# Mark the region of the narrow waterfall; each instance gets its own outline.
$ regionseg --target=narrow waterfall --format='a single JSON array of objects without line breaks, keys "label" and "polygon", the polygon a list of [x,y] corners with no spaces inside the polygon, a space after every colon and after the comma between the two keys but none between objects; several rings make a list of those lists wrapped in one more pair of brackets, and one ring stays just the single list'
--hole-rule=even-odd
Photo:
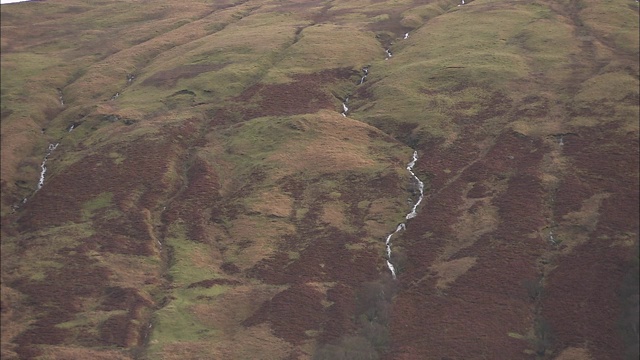
[{"label": "narrow waterfall", "polygon": [[49,144],[47,153],[46,154],[41,165],[41,169],[40,178],[37,187],[36,191],[41,189],[44,184],[45,176],[46,171],[47,169],[46,165],[48,158],[54,150],[58,147],[59,143],[55,143],[57,144]]},{"label": "narrow waterfall", "polygon": [[[414,167],[418,159],[417,151],[414,151],[412,159],[408,164],[406,168],[407,169],[418,186],[419,192],[420,194],[418,200],[414,204],[411,211],[405,216],[406,220],[412,219],[417,216],[417,209],[424,197],[424,184],[416,175],[413,170]],[[391,261],[391,240],[394,235],[402,230],[406,230],[406,222],[399,224],[393,232],[387,236],[385,241],[386,249],[386,259],[387,265],[392,275],[393,279],[396,279],[396,270]]]}]

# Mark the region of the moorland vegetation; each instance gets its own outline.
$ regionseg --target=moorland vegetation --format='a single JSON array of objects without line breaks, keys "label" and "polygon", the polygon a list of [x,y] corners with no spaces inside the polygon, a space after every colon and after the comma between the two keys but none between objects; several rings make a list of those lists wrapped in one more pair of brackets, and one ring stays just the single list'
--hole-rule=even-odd
[{"label": "moorland vegetation", "polygon": [[[638,359],[639,54],[638,3],[633,0],[474,0],[463,5],[453,0],[101,0],[44,0],[1,6],[1,337],[1,357],[14,359]],[[415,149],[419,155],[414,171],[427,187],[416,218],[404,219],[419,194],[406,168]],[[385,237],[406,220],[406,228],[394,236],[392,257],[399,276],[392,280],[386,264]]]}]

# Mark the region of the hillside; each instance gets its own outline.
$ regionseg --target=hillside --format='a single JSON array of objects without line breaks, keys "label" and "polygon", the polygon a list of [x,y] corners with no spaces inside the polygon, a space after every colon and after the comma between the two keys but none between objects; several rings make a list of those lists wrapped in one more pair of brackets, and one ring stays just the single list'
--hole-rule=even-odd
[{"label": "hillside", "polygon": [[556,359],[560,360],[633,359],[638,358],[639,108],[639,6],[635,0],[478,0],[474,1],[424,0],[44,0],[1,6],[1,359]]}]

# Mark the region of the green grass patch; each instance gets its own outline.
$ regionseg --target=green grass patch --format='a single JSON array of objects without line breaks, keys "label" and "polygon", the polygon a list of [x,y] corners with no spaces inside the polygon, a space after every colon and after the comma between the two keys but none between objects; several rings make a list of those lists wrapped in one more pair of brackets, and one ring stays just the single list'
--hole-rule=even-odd
[{"label": "green grass patch", "polygon": [[358,68],[367,65],[369,61],[377,56],[382,56],[383,52],[378,43],[373,32],[362,32],[353,27],[328,24],[320,24],[305,28],[301,33],[299,41],[288,48],[282,56],[282,60],[270,69],[265,81],[269,81],[270,77],[279,74],[314,73],[326,69],[348,67],[354,67]]},{"label": "green grass patch", "polygon": [[80,313],[76,315],[75,319],[66,322],[60,323],[55,325],[56,328],[65,329],[73,329],[79,327],[81,331],[86,331],[86,326],[94,326],[99,324],[106,320],[110,317],[116,315],[125,315],[127,312],[124,310],[117,310],[115,311],[87,311]]},{"label": "green grass patch", "polygon": [[618,72],[613,73],[608,73],[594,76],[582,84],[580,92],[576,95],[575,100],[580,102],[589,103],[601,100],[607,100],[615,102],[621,101],[625,98],[637,99],[639,92],[638,88],[640,84],[637,77],[632,76],[626,73]]},{"label": "green grass patch", "polygon": [[208,279],[215,278],[219,276],[213,268],[213,265],[208,266],[207,262],[201,263],[194,263],[193,258],[207,257],[211,252],[216,251],[205,244],[195,242],[188,239],[186,233],[186,225],[183,223],[173,223],[170,227],[166,241],[167,245],[171,247],[173,252],[173,259],[169,271],[174,283],[179,286],[186,286],[192,283]]},{"label": "green grass patch", "polygon": [[155,344],[161,345],[182,341],[188,341],[197,340],[210,337],[216,334],[216,330],[203,325],[194,315],[190,309],[193,302],[192,300],[184,297],[178,296],[167,305],[161,309],[155,312],[153,321],[154,327],[150,339],[150,351],[153,353]]},{"label": "green grass patch", "polygon": [[109,192],[103,192],[98,195],[91,200],[87,201],[82,206],[84,216],[90,217],[92,213],[100,209],[112,206],[113,193]]},{"label": "green grass patch", "polygon": [[240,126],[229,129],[223,135],[229,140],[226,140],[226,158],[242,168],[248,169],[253,169],[256,163],[260,162],[261,166],[276,166],[274,162],[265,161],[267,157],[279,151],[284,144],[289,143],[295,143],[303,146],[305,141],[314,137],[317,133],[311,130],[302,132],[296,128],[302,127],[308,127],[306,119],[302,118],[270,117],[261,117],[242,123]]},{"label": "green grass patch", "polygon": [[[37,281],[45,279],[49,271],[62,268],[65,263],[64,258],[65,254],[71,254],[75,253],[72,249],[79,245],[82,240],[92,235],[94,231],[87,222],[80,224],[72,224],[24,233],[17,237],[4,237],[0,248],[2,273],[7,275],[6,280],[10,278],[9,274],[17,274]],[[25,249],[24,243],[30,245]],[[18,252],[21,256],[15,256]]]}]

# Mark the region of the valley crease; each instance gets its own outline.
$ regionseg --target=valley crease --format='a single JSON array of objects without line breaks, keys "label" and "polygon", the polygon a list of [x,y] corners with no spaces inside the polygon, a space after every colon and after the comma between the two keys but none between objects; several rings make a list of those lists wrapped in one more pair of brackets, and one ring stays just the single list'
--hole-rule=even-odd
[{"label": "valley crease", "polygon": [[[412,160],[408,163],[406,168],[409,172],[414,182],[417,183],[420,194],[417,201],[413,205],[411,210],[405,217],[406,220],[412,219],[417,216],[417,209],[424,197],[424,184],[417,176],[414,172],[413,169],[418,159],[418,153],[414,149]],[[385,239],[386,253],[386,260],[387,266],[391,273],[394,280],[396,279],[397,273],[395,268],[391,261],[391,237],[402,230],[406,230],[406,221],[398,224],[394,232],[390,233]],[[369,72],[369,66],[367,66],[362,69],[363,75],[356,85],[360,85],[364,83]],[[350,96],[346,96],[342,104],[343,109],[342,116],[346,117],[349,110],[347,104]],[[385,60],[388,60],[392,55],[389,49],[384,49],[387,56]],[[406,39],[409,37],[409,33],[405,33],[402,39]]]}]

